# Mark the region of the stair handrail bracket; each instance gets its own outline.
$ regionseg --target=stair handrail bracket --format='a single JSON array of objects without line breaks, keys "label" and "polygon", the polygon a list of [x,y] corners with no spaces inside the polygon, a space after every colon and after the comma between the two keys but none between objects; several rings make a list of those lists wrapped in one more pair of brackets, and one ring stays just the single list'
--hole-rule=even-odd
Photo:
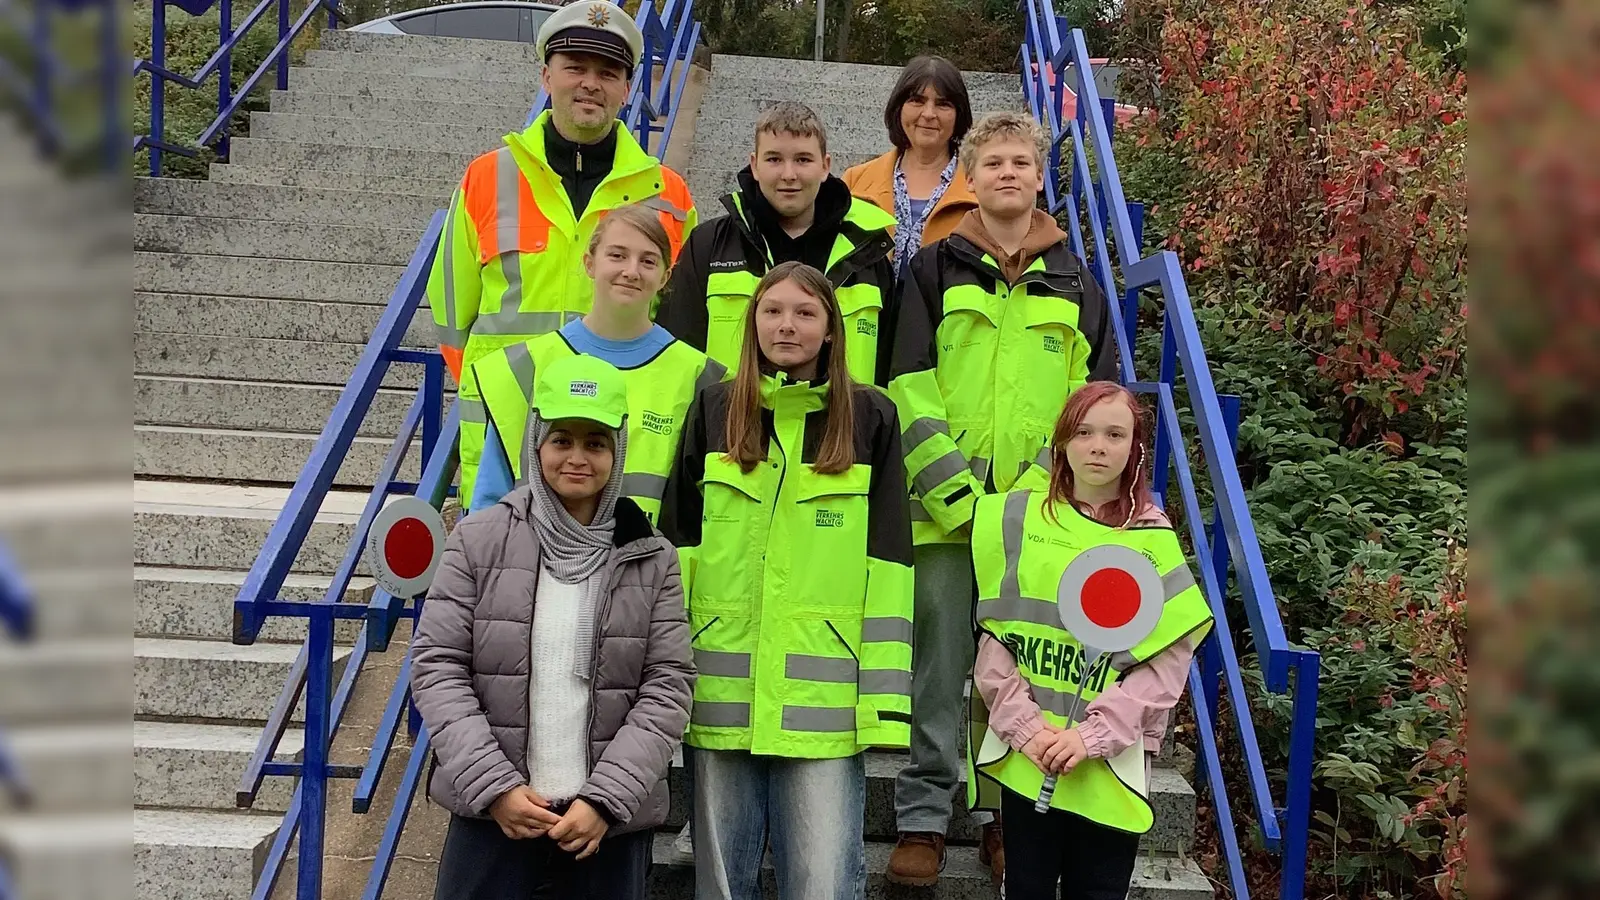
[{"label": "stair handrail bracket", "polygon": [[[1154,479],[1157,495],[1182,504],[1203,587],[1217,624],[1198,649],[1189,678],[1190,698],[1196,712],[1200,779],[1209,786],[1234,896],[1246,900],[1250,894],[1221,765],[1217,724],[1225,689],[1247,775],[1247,791],[1264,846],[1281,857],[1280,898],[1303,900],[1320,668],[1319,654],[1292,645],[1286,636],[1234,456],[1241,400],[1216,392],[1178,255],[1165,249],[1143,257],[1143,205],[1126,201],[1113,152],[1114,101],[1101,98],[1083,33],[1054,12],[1052,0],[1022,0],[1025,35],[1018,54],[1026,106],[1049,135],[1050,157],[1045,175],[1045,197],[1051,214],[1067,214],[1074,249],[1090,263],[1091,273],[1105,290],[1116,332],[1122,380],[1132,389],[1151,398],[1156,414]],[[1266,773],[1224,601],[1233,574],[1268,691],[1292,697],[1289,756],[1279,806]],[[1139,295],[1146,290],[1160,291],[1162,344],[1159,372],[1155,380],[1141,380],[1135,371],[1134,353]],[[1188,449],[1196,444],[1182,435],[1174,393],[1184,387],[1214,501],[1209,515],[1202,509]],[[1068,87],[1076,96],[1073,116],[1062,113]],[[1070,139],[1072,161],[1062,165],[1062,144]],[[1170,474],[1176,472],[1178,498],[1169,497]]]},{"label": "stair handrail bracket", "polygon": [[[149,176],[162,176],[161,153],[169,153],[195,158],[203,147],[213,147],[220,156],[228,156],[228,124],[270,68],[276,67],[276,89],[288,90],[289,47],[319,13],[326,12],[326,27],[332,30],[343,17],[336,0],[308,0],[299,18],[291,19],[291,0],[261,0],[235,28],[232,19],[232,3],[227,0],[156,0],[151,5],[151,59],[134,59],[131,72],[134,78],[147,72],[151,79],[149,131],[134,138],[131,151],[149,150]],[[167,7],[171,5],[192,16],[200,16],[216,6],[219,14],[218,50],[191,76],[167,69],[165,53]],[[200,90],[214,75],[217,80],[217,114],[191,145],[166,139],[164,87],[168,82],[190,90]],[[232,54],[250,30],[276,6],[277,42],[262,63],[234,90],[232,83]]]}]

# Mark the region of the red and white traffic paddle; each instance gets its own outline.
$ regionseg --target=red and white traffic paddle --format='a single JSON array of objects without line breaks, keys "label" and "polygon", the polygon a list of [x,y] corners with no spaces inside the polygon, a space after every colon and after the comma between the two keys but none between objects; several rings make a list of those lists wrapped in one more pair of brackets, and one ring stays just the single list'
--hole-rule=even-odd
[{"label": "red and white traffic paddle", "polygon": [[[1165,599],[1161,576],[1152,563],[1137,550],[1109,543],[1084,550],[1066,567],[1058,587],[1058,611],[1063,627],[1079,641],[1088,660],[1067,715],[1067,724],[1070,728],[1077,716],[1083,689],[1098,665],[1114,653],[1129,650],[1149,636],[1159,624]],[[1047,774],[1034,810],[1042,814],[1050,808],[1058,776]]]},{"label": "red and white traffic paddle", "polygon": [[364,557],[379,587],[401,600],[427,591],[441,559],[446,537],[443,520],[438,510],[420,497],[411,496],[397,499],[383,508],[374,519],[366,537]]}]

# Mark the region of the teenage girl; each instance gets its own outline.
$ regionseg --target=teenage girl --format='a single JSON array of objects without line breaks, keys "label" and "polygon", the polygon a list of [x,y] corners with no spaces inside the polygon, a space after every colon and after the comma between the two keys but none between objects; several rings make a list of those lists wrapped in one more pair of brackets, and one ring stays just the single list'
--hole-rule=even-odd
[{"label": "teenage girl", "polygon": [[[1073,394],[1054,428],[1049,490],[1022,490],[981,499],[973,523],[973,558],[979,593],[976,617],[979,629],[969,761],[969,804],[1002,811],[1008,900],[1056,898],[1067,900],[1122,900],[1129,888],[1140,836],[1154,825],[1148,797],[1148,756],[1159,750],[1168,713],[1181,696],[1194,647],[1210,628],[1211,616],[1169,522],[1151,498],[1145,417],[1133,393],[1113,382],[1091,382]],[[1089,657],[1084,642],[1064,627],[1057,603],[1061,585],[1081,584],[1085,603],[1091,591],[1141,589],[1125,573],[1151,569],[1162,613],[1153,631],[1127,652]]]},{"label": "teenage girl", "polygon": [[692,408],[662,512],[661,529],[682,553],[698,681],[686,742],[693,747],[696,896],[702,900],[754,900],[759,897],[761,860],[769,846],[783,900],[859,900],[865,887],[863,750],[876,746],[905,748],[909,741],[912,586],[909,506],[895,407],[879,389],[854,384],[846,367],[842,316],[832,288],[821,272],[797,262],[774,267],[758,284],[747,317],[736,379],[702,389]]}]

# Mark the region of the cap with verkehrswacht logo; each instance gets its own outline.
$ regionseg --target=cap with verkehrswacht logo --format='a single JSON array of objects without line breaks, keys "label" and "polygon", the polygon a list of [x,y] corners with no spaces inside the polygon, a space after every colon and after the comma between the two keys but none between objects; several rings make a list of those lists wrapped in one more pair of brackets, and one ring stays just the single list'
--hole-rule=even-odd
[{"label": "cap with verkehrswacht logo", "polygon": [[590,420],[614,429],[620,428],[628,411],[628,403],[625,378],[620,371],[605,361],[593,356],[577,355],[560,359],[542,368],[537,374],[532,405],[541,418],[548,422],[574,418]]}]

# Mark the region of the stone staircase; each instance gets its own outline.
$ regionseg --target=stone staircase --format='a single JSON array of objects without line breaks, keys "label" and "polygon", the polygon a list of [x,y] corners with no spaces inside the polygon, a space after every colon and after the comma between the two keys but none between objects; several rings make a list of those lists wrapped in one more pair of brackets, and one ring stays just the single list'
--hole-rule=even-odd
[{"label": "stone staircase", "polygon": [[129,551],[126,428],[127,239],[125,182],[68,181],[36,154],[30,141],[8,115],[0,116],[0,298],[0,380],[9,388],[0,403],[0,534],[35,601],[35,636],[27,643],[0,632],[0,733],[28,789],[27,803],[0,788],[0,865],[10,877],[15,897],[109,900],[126,895],[131,841],[128,806],[133,780],[128,749],[131,717],[128,582]]},{"label": "stone staircase", "polygon": [[[272,95],[271,112],[252,115],[251,137],[235,140],[229,164],[213,166],[209,182],[138,180],[135,185],[135,659],[135,895],[143,900],[241,900],[248,895],[288,803],[291,785],[271,778],[252,811],[234,809],[234,787],[305,633],[302,622],[273,621],[252,648],[229,644],[233,599],[433,211],[443,205],[468,162],[521,124],[538,89],[538,66],[530,48],[510,43],[333,33],[291,73],[290,90]],[[828,122],[835,172],[883,152],[881,110],[896,69],[717,56],[698,111],[684,109],[677,127],[693,131],[687,177],[704,217],[722,214],[719,199],[752,149],[754,120],[762,107],[788,97],[813,104]],[[297,561],[285,597],[319,598],[343,554],[364,498],[418,382],[416,367],[396,367],[376,400]],[[1209,899],[1211,887],[1182,853],[1192,840],[1196,797],[1178,771],[1163,767],[1154,779],[1158,819],[1132,896],[1165,900]],[[868,765],[869,896],[993,897],[986,873],[976,861],[971,820],[958,815],[952,858],[937,892],[906,892],[887,885],[881,875],[893,835],[892,780],[901,758],[875,754]],[[348,813],[349,782],[331,786],[325,897],[358,897],[408,748],[402,733],[371,815]],[[430,898],[446,816],[418,797],[384,895],[392,900]],[[337,763],[361,763],[399,652],[369,659],[333,754]],[[975,74],[968,81],[980,111],[1019,106],[1013,75]],[[690,871],[657,864],[652,897],[691,897]],[[405,337],[407,346],[431,345],[432,322],[422,309]],[[293,896],[292,862],[274,896]],[[365,600],[371,583],[358,579],[347,599]],[[300,733],[291,729],[281,751],[297,753]],[[672,837],[666,830],[657,838],[658,860]],[[415,477],[415,452],[401,477]]]}]

